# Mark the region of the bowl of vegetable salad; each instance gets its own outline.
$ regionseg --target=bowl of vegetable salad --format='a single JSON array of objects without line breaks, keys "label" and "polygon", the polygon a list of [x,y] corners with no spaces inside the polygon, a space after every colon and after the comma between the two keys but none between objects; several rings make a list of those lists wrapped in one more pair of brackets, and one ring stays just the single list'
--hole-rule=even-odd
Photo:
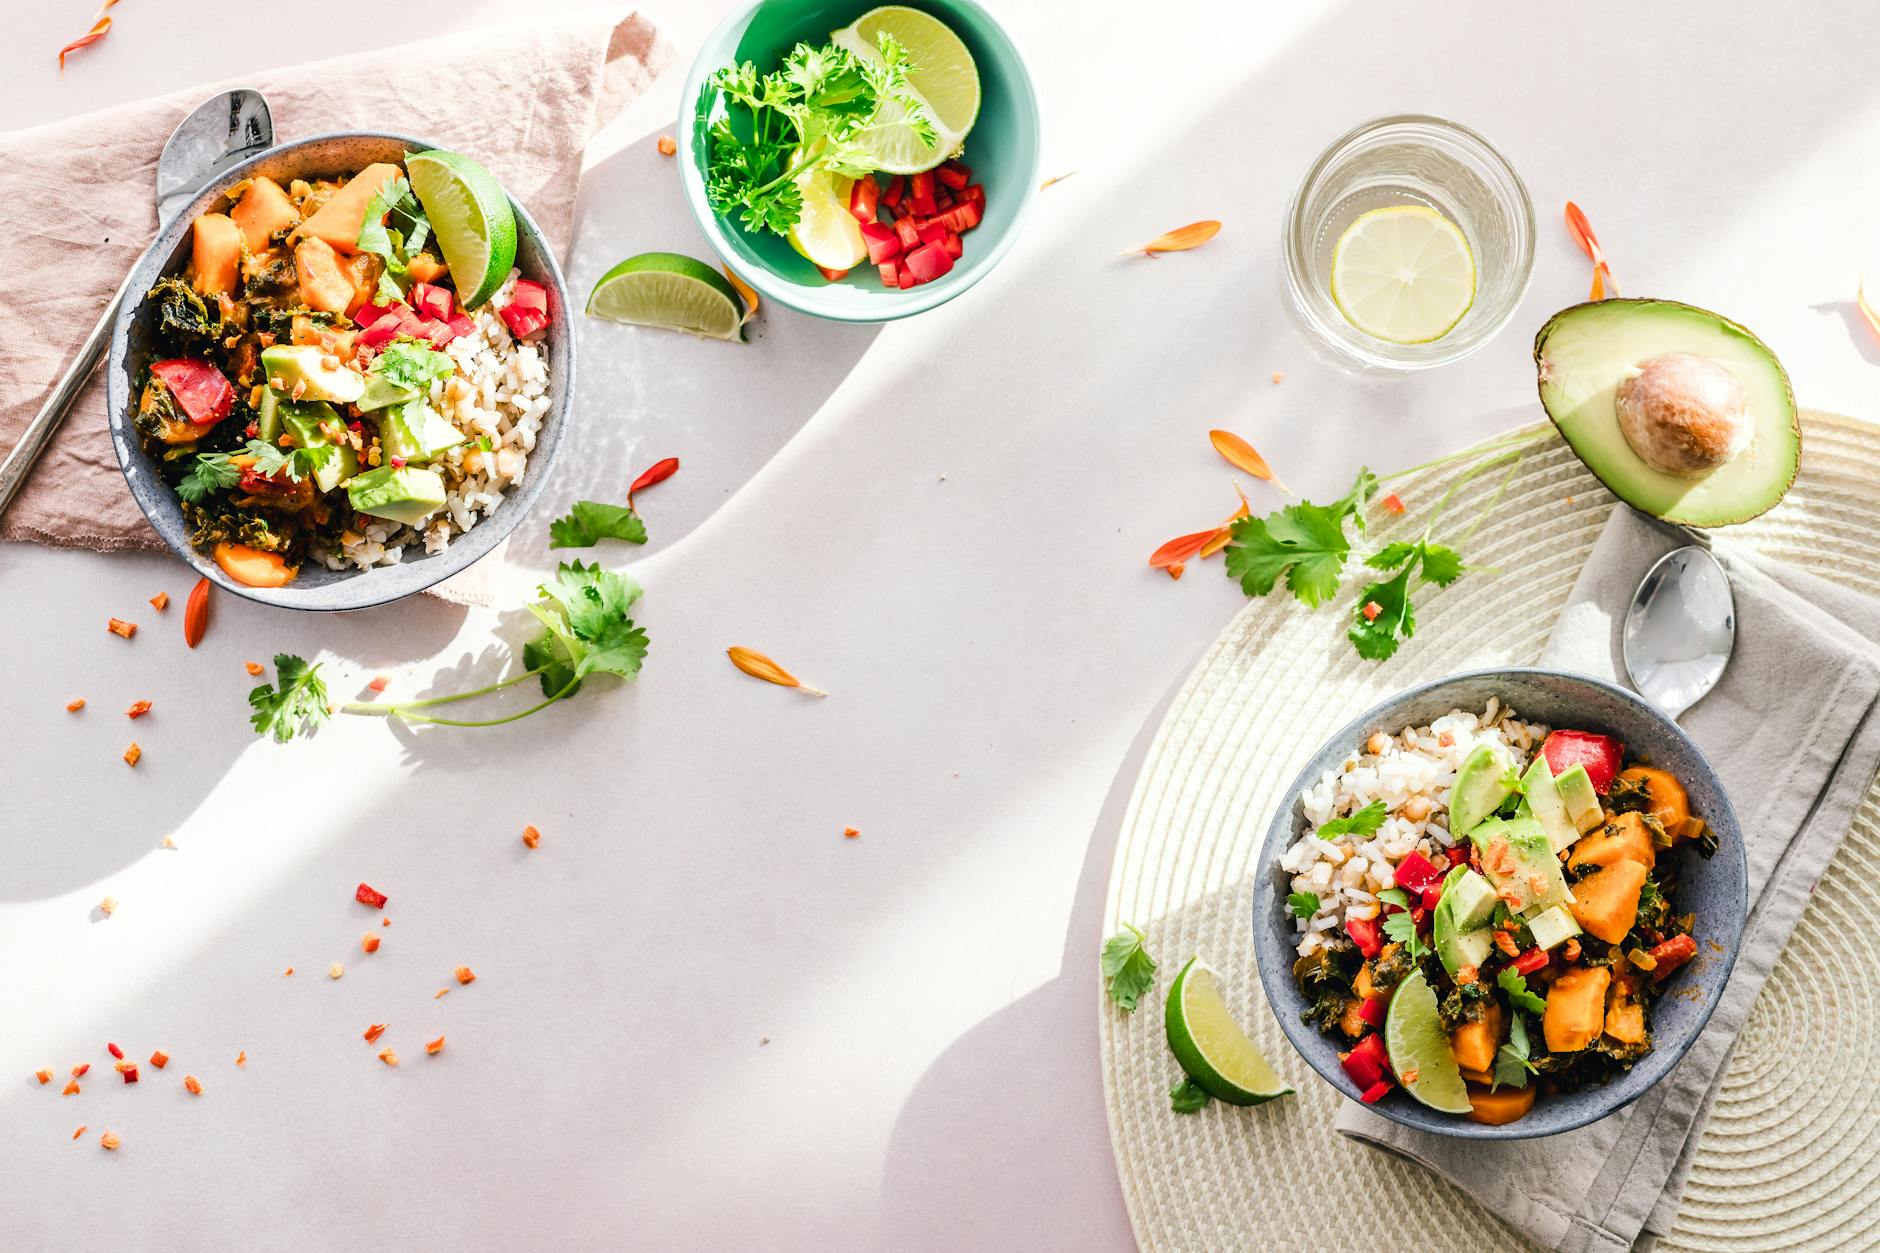
[{"label": "bowl of vegetable salad", "polygon": [[164,542],[210,579],[249,599],[301,609],[354,609],[398,599],[459,572],[501,542],[540,491],[558,449],[573,382],[573,345],[562,273],[531,218],[475,159],[401,135],[359,132],[312,137],[269,150],[219,176],[162,230],[135,272],[116,322],[106,374],[113,447],[134,497]]},{"label": "bowl of vegetable salad", "polygon": [[984,277],[1016,241],[1039,187],[1040,118],[1031,76],[1017,45],[977,0],[917,0],[912,4],[871,5],[864,0],[744,0],[708,38],[685,83],[678,141],[685,197],[701,227],[729,268],[765,296],[803,312],[839,321],[878,322],[904,317],[948,301]]},{"label": "bowl of vegetable salad", "polygon": [[1583,1126],[1635,1100],[1673,1068],[1708,1022],[1730,975],[1747,914],[1747,866],[1733,808],[1708,760],[1672,721],[1631,692],[1586,676],[1537,668],[1463,673],[1416,687],[1370,709],[1324,744],[1296,778],[1268,829],[1253,900],[1256,954],[1266,995],[1292,1045],[1329,1083],[1393,1121],[1447,1136],[1484,1139],[1536,1138]]}]

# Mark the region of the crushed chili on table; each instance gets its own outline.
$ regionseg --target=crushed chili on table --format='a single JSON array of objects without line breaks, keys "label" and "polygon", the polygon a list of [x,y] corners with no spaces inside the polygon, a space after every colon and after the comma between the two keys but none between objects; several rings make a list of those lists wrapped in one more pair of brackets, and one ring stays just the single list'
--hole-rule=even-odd
[{"label": "crushed chili on table", "polygon": [[110,632],[126,639],[130,639],[136,632],[138,628],[136,624],[112,617],[108,619],[107,628]]}]

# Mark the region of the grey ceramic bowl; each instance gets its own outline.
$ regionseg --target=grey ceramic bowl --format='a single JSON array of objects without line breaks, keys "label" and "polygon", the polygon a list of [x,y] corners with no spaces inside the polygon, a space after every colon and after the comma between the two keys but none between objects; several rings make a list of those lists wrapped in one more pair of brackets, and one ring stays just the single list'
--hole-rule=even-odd
[{"label": "grey ceramic bowl", "polygon": [[1307,1005],[1291,974],[1297,940],[1286,902],[1289,878],[1279,869],[1278,858],[1307,826],[1298,797],[1323,771],[1335,768],[1375,731],[1423,725],[1454,708],[1480,711],[1494,695],[1525,720],[1614,735],[1624,742],[1627,752],[1671,772],[1686,786],[1693,813],[1705,819],[1719,839],[1719,851],[1707,860],[1688,847],[1676,850],[1680,874],[1676,908],[1696,914],[1699,957],[1674,975],[1652,1013],[1653,1051],[1608,1085],[1540,1097],[1528,1116],[1496,1127],[1430,1109],[1399,1088],[1370,1108],[1395,1122],[1443,1136],[1483,1140],[1526,1139],[1565,1132],[1600,1119],[1638,1098],[1682,1058],[1712,1014],[1733,967],[1747,915],[1747,863],[1734,811],[1706,757],[1675,723],[1628,690],[1582,675],[1534,668],[1464,672],[1412,688],[1377,705],[1341,729],[1315,754],[1284,795],[1285,803],[1271,821],[1261,852],[1252,905],[1256,957],[1264,991],[1290,1043],[1324,1079],[1354,1101],[1360,1093],[1339,1065],[1337,1039],[1300,1020]]},{"label": "grey ceramic bowl", "polygon": [[274,147],[214,179],[157,237],[133,273],[130,293],[116,318],[106,367],[109,422],[113,444],[131,493],[158,534],[180,558],[231,593],[263,603],[307,610],[357,609],[390,602],[420,591],[466,568],[499,544],[528,511],[550,475],[567,421],[575,376],[571,311],[561,270],[531,216],[513,200],[518,236],[516,264],[524,276],[548,289],[552,322],[543,345],[549,362],[552,400],[522,483],[512,488],[498,508],[437,555],[409,555],[400,564],[364,570],[332,571],[307,561],[294,581],[279,589],[252,588],[232,581],[207,555],[191,548],[177,496],[158,474],[156,462],[143,452],[132,421],[137,373],[154,356],[148,292],[160,277],[180,271],[186,263],[193,221],[201,212],[222,201],[225,190],[245,178],[265,175],[285,184],[291,178],[352,173],[375,161],[401,162],[407,154],[439,146],[420,139],[384,132],[347,132],[315,136]]}]

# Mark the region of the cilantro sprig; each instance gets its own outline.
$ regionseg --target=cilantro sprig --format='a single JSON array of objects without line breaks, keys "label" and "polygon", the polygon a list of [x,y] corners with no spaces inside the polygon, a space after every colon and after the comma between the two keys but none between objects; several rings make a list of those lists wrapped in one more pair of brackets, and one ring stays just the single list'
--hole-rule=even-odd
[{"label": "cilantro sprig", "polygon": [[1419,960],[1428,947],[1420,939],[1412,913],[1400,910],[1385,917],[1382,924],[1382,930],[1388,939],[1405,945],[1412,961]]},{"label": "cilantro sprig", "polygon": [[1188,1078],[1185,1077],[1170,1089],[1171,1107],[1174,1113],[1189,1114],[1198,1112],[1209,1104],[1212,1099],[1211,1095]]},{"label": "cilantro sprig", "polygon": [[377,290],[379,297],[388,301],[402,301],[410,284],[408,266],[410,258],[421,250],[432,230],[427,215],[405,176],[400,173],[385,184],[368,203],[356,244],[359,251],[378,256],[384,263]]},{"label": "cilantro sprig", "polygon": [[1321,898],[1314,892],[1293,892],[1288,897],[1288,907],[1295,917],[1301,919],[1309,919],[1316,913],[1321,904]]},{"label": "cilantro sprig", "polygon": [[213,492],[234,487],[242,480],[243,470],[232,462],[233,456],[242,455],[252,458],[252,469],[257,476],[267,478],[284,472],[291,481],[299,481],[313,473],[338,451],[333,445],[286,448],[258,439],[250,439],[239,452],[197,453],[190,469],[176,486],[177,494],[185,501],[198,504]]},{"label": "cilantro sprig", "polygon": [[1346,816],[1329,820],[1317,828],[1316,834],[1320,838],[1329,840],[1347,834],[1367,836],[1374,835],[1381,827],[1387,815],[1387,808],[1383,800],[1375,800],[1360,809]]},{"label": "cilantro sprig", "polygon": [[1493,1064],[1491,1092],[1504,1084],[1517,1088],[1526,1086],[1530,1075],[1539,1071],[1530,1060],[1531,1043],[1524,1014],[1517,1009],[1511,1016],[1509,1040],[1498,1048]]},{"label": "cilantro sprig", "polygon": [[636,544],[646,544],[647,534],[643,521],[631,507],[580,499],[574,503],[568,516],[550,521],[550,548],[583,548],[595,546],[602,538],[617,539]]},{"label": "cilantro sprig", "polygon": [[1505,967],[1498,974],[1497,983],[1514,1009],[1524,1009],[1537,1014],[1545,1012],[1546,1002],[1544,998],[1530,991],[1525,976],[1511,967]]},{"label": "cilantro sprig", "polygon": [[816,169],[847,177],[860,177],[877,167],[866,138],[880,130],[910,127],[924,143],[932,144],[935,132],[924,105],[908,88],[908,75],[914,68],[903,46],[884,32],[877,43],[880,59],[859,57],[832,42],[815,49],[799,42],[778,70],[760,75],[751,61],[724,67],[713,75],[708,86],[723,94],[729,108],[709,126],[705,192],[716,213],[738,216],[746,228],[784,234],[801,218],[802,203],[797,180]]},{"label": "cilantro sprig", "polygon": [[1152,987],[1157,964],[1145,947],[1146,936],[1141,930],[1126,922],[1122,931],[1108,938],[1103,946],[1100,957],[1100,968],[1106,980],[1106,992],[1112,1002],[1125,1011],[1134,1011],[1141,997]]},{"label": "cilantro sprig", "polygon": [[277,685],[263,683],[250,691],[249,702],[252,708],[251,723],[258,733],[271,736],[278,743],[285,743],[300,735],[311,737],[328,719],[331,713],[326,686],[319,673],[320,665],[290,654],[279,654],[274,657]]}]

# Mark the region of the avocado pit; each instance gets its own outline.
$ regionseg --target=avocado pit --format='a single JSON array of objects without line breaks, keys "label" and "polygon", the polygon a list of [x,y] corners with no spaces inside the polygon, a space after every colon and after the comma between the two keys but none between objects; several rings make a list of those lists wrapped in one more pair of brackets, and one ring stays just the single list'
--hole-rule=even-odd
[{"label": "avocado pit", "polygon": [[1614,405],[1622,435],[1636,454],[1653,468],[1673,475],[1694,476],[1712,471],[1748,448],[1753,430],[1743,389],[1729,369],[1707,358],[1684,352],[1668,352],[1648,359],[1618,385]]}]

